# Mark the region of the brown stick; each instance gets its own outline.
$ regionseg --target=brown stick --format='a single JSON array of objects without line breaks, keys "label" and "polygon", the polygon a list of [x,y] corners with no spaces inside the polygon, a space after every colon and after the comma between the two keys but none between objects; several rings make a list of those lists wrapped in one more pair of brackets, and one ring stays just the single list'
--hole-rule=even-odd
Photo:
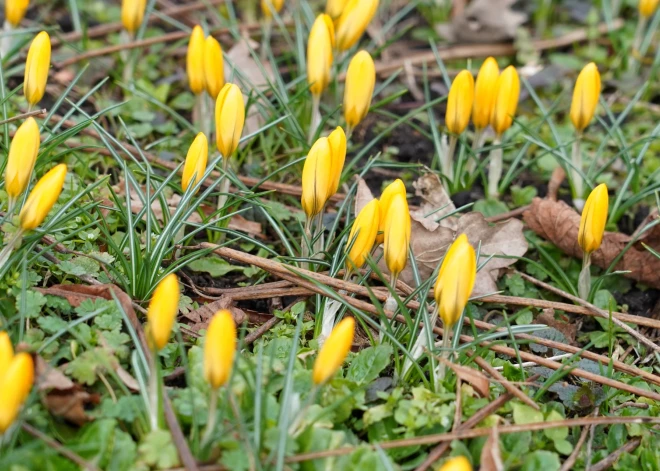
[{"label": "brown stick", "polygon": [[[599,425],[628,424],[634,423],[641,424],[660,424],[660,417],[630,417],[604,416],[602,417],[591,417],[516,425],[507,425],[498,427],[499,434],[517,433],[529,431],[539,431],[552,428]],[[368,445],[373,448],[391,449],[411,446],[426,445],[441,442],[467,439],[486,436],[492,432],[490,427],[461,430],[453,432],[410,438],[394,440]],[[306,453],[292,456],[286,459],[286,463],[303,462],[317,459],[344,455],[352,453],[357,447],[343,447],[337,449]]]},{"label": "brown stick", "polygon": [[40,110],[35,110],[28,112],[16,115],[5,120],[0,120],[0,125],[1,125],[15,121],[24,119],[35,116],[39,116],[43,115],[47,113],[47,109],[38,109]]},{"label": "brown stick", "polygon": [[522,402],[537,410],[541,410],[537,403],[509,381],[497,370],[482,358],[468,351],[467,355],[473,359],[475,363],[494,378],[511,394],[517,398]]},{"label": "brown stick", "polygon": [[[224,247],[208,243],[202,243],[199,248],[216,248],[212,251],[224,258],[252,264],[272,273],[279,277],[307,288],[319,294],[326,295],[325,291],[312,282],[306,280],[294,273],[294,270],[318,281],[328,279],[335,285],[339,283],[347,288],[351,288],[352,283],[338,280],[306,270],[287,267],[277,262]],[[555,361],[544,358],[525,352],[518,352],[514,349],[494,344],[490,342],[481,342],[480,345],[515,359],[519,356],[526,361],[531,361],[554,370],[565,370],[573,375],[643,397],[647,397],[656,400],[660,400],[660,394],[642,389],[577,368],[573,369]],[[337,296],[350,305],[359,310],[379,316],[379,310],[371,304],[351,297],[347,295],[338,294]],[[389,311],[382,311],[387,317],[401,323],[407,323],[402,315],[395,315]],[[465,343],[472,343],[475,339],[466,335],[461,335],[460,339]],[[441,336],[444,329],[434,326],[433,331]]]},{"label": "brown stick", "polygon": [[37,429],[26,423],[23,423],[21,427],[29,434],[42,441],[57,452],[77,465],[82,469],[89,471],[100,471],[98,467],[84,459],[55,440],[44,434]]},{"label": "brown stick", "polygon": [[603,471],[610,468],[619,458],[623,453],[629,453],[635,450],[639,446],[641,442],[641,438],[638,437],[628,442],[605,458],[594,465],[590,466],[590,471]]},{"label": "brown stick", "polygon": [[515,271],[518,274],[523,278],[532,283],[545,289],[561,296],[585,307],[602,318],[607,319],[611,318],[613,323],[637,339],[641,343],[655,351],[660,353],[660,346],[657,345],[645,336],[629,326],[616,317],[590,303],[570,294],[547,283],[541,281],[531,276],[521,272]]},{"label": "brown stick", "polygon": [[580,451],[585,442],[590,429],[589,427],[584,427],[581,432],[579,439],[573,451],[566,461],[563,464],[560,471],[570,471],[577,460]]}]

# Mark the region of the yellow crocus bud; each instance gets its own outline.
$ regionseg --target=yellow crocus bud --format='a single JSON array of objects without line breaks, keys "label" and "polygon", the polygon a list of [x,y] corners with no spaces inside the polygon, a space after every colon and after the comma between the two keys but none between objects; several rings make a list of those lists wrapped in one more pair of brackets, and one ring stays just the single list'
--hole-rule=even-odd
[{"label": "yellow crocus bud", "polygon": [[180,294],[178,278],[175,274],[171,273],[161,280],[154,291],[153,295],[148,307],[147,316],[150,340],[153,349],[158,351],[165,347],[170,337],[171,333],[179,308],[179,300]]},{"label": "yellow crocus bud", "polygon": [[407,202],[404,196],[398,193],[392,198],[389,207],[388,212],[385,218],[384,231],[384,243],[383,247],[385,260],[388,268],[394,280],[396,279],[406,266],[411,233],[411,221]]},{"label": "yellow crocus bud", "polygon": [[331,78],[331,72],[333,60],[333,50],[335,43],[335,38],[334,27],[331,18],[327,15],[321,14],[316,19],[310,32],[307,48],[307,78],[312,95],[319,97],[327,87]]},{"label": "yellow crocus bud", "polygon": [[122,8],[121,13],[122,23],[125,29],[132,35],[134,35],[140,27],[144,18],[146,8],[147,0],[122,0]]},{"label": "yellow crocus bud", "polygon": [[474,102],[472,118],[475,128],[480,131],[486,128],[490,123],[490,119],[492,115],[496,97],[498,80],[500,74],[498,65],[496,61],[493,57],[488,57],[481,66],[476,80]]},{"label": "yellow crocus bud", "polygon": [[2,331],[0,334],[0,385],[2,385],[2,379],[8,368],[14,356],[14,353],[10,338],[6,331]]},{"label": "yellow crocus bud", "polygon": [[284,0],[261,0],[261,9],[264,17],[268,18],[272,18],[273,12],[278,13],[281,11],[284,5]]},{"label": "yellow crocus bud", "polygon": [[590,123],[594,116],[598,103],[601,90],[601,78],[597,66],[593,62],[586,65],[579,74],[574,89],[570,113],[570,117],[573,124],[577,131],[581,133]]},{"label": "yellow crocus bud", "polygon": [[206,170],[208,157],[208,141],[205,135],[200,132],[197,135],[189,149],[186,157],[182,177],[182,188],[184,192],[187,191],[188,187],[196,185],[203,177]]},{"label": "yellow crocus bud", "polygon": [[31,356],[28,353],[22,352],[14,356],[11,360],[4,374],[0,380],[0,436],[10,427],[17,417],[21,407],[27,398],[34,382],[34,364]]},{"label": "yellow crocus bud", "polygon": [[331,167],[330,174],[332,177],[329,189],[328,198],[334,195],[338,189],[345,160],[347,148],[347,142],[345,132],[341,127],[337,127],[328,137],[328,142],[330,146],[331,156]]},{"label": "yellow crocus bud", "polygon": [[33,230],[42,223],[59,197],[63,187],[67,172],[67,168],[65,164],[59,164],[46,173],[37,183],[32,190],[22,208],[19,216],[20,226],[24,231]]},{"label": "yellow crocus bud", "polygon": [[315,385],[320,385],[331,379],[344,362],[351,348],[354,336],[355,322],[352,317],[346,317],[335,326],[322,347],[315,361],[313,369],[312,378]]},{"label": "yellow crocus bud", "polygon": [[348,0],[336,23],[337,47],[338,51],[346,51],[359,41],[375,14],[379,5],[379,0]]},{"label": "yellow crocus bud", "polygon": [[660,3],[660,0],[640,0],[639,5],[639,12],[642,17],[647,18],[651,17],[654,14]]},{"label": "yellow crocus bud", "polygon": [[491,119],[491,125],[498,136],[502,135],[512,125],[514,116],[517,108],[520,94],[520,81],[517,71],[514,66],[509,66],[500,74],[497,84],[497,91]]},{"label": "yellow crocus bud", "polygon": [[218,95],[216,102],[215,114],[216,124],[216,144],[224,159],[228,159],[235,152],[239,145],[245,121],[245,107],[241,91],[237,85],[233,84],[225,84]]},{"label": "yellow crocus bud", "polygon": [[349,0],[327,0],[325,12],[327,14],[333,19],[337,19],[341,15]]},{"label": "yellow crocus bud", "polygon": [[471,73],[467,70],[463,70],[455,78],[450,89],[447,102],[446,118],[446,124],[449,131],[457,135],[463,133],[469,123],[474,101],[474,79]]},{"label": "yellow crocus bud", "polygon": [[205,66],[204,62],[205,46],[205,40],[204,33],[200,25],[196,25],[191,34],[188,46],[186,59],[188,82],[191,90],[196,96],[204,91],[205,81]]},{"label": "yellow crocus bud", "polygon": [[237,336],[235,323],[231,314],[228,310],[223,309],[217,312],[210,321],[205,338],[204,351],[204,376],[206,380],[212,388],[216,389],[226,384],[231,374],[236,348]]},{"label": "yellow crocus bud", "polygon": [[49,34],[42,30],[31,43],[25,65],[24,82],[24,93],[28,103],[32,106],[36,105],[42,98],[45,92],[50,67],[51,49],[51,44]]},{"label": "yellow crocus bud", "polygon": [[222,49],[220,43],[214,37],[210,36],[205,39],[203,63],[204,75],[204,82],[207,93],[215,100],[225,84],[224,73],[224,62]]},{"label": "yellow crocus bud", "polygon": [[372,199],[360,212],[355,219],[350,232],[346,248],[350,248],[346,258],[346,265],[348,270],[358,269],[363,266],[374,245],[379,226],[380,212],[379,203],[377,199]]},{"label": "yellow crocus bud", "polygon": [[609,202],[607,185],[601,183],[591,192],[587,200],[583,209],[581,219],[578,236],[578,242],[580,246],[585,253],[591,253],[599,249],[601,244],[608,215],[608,210]]},{"label": "yellow crocus bud", "polygon": [[438,307],[439,313],[445,327],[450,328],[457,322],[466,306],[474,286],[476,277],[476,255],[465,234],[461,234],[453,243],[445,255],[434,289],[434,296]]},{"label": "yellow crocus bud", "polygon": [[401,195],[407,202],[407,195],[405,185],[400,179],[397,179],[387,186],[382,193],[379,202],[380,213],[379,222],[379,232],[376,238],[376,245],[381,245],[384,241],[384,234],[386,218],[392,201],[395,195]]},{"label": "yellow crocus bud", "polygon": [[26,188],[29,182],[34,168],[38,153],[40,144],[40,134],[39,127],[34,118],[30,117],[18,128],[12,140],[9,151],[5,173],[5,185],[10,201],[15,201],[23,192]]},{"label": "yellow crocus bud", "polygon": [[14,28],[18,27],[20,23],[24,17],[29,5],[29,0],[5,0],[5,18],[8,23]]},{"label": "yellow crocus bud", "polygon": [[354,56],[349,65],[346,76],[343,106],[344,110],[344,117],[349,128],[355,128],[366,116],[371,105],[372,97],[375,85],[376,75],[375,66],[372,58],[368,52],[364,51],[360,51]]},{"label": "yellow crocus bud", "polygon": [[333,183],[332,164],[332,150],[328,138],[322,137],[317,140],[310,150],[305,160],[302,177],[302,189],[301,204],[308,220],[320,213],[323,209],[331,192],[331,186]]},{"label": "yellow crocus bud", "polygon": [[439,469],[438,471],[472,471],[472,466],[469,460],[464,456],[459,456],[457,457],[451,458],[444,463]]}]

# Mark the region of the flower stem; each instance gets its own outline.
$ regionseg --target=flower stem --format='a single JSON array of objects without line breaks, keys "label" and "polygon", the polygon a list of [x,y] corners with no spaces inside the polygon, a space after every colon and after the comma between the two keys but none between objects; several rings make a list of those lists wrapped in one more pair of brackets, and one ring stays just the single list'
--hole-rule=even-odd
[{"label": "flower stem", "polygon": [[208,443],[211,438],[213,431],[215,427],[217,412],[218,394],[218,389],[213,388],[210,393],[209,400],[209,411],[208,420],[204,431],[202,440],[201,444],[202,448]]},{"label": "flower stem", "polygon": [[[124,56],[124,65],[122,77],[124,83],[130,87],[133,83],[134,79],[135,59],[136,57],[132,50],[126,50],[126,56]],[[130,43],[133,38],[129,34],[124,31],[120,36],[120,40],[122,44],[126,45]]]},{"label": "flower stem", "polygon": [[406,357],[401,373],[401,378],[405,379],[413,365],[422,355],[424,350],[428,345],[427,339],[429,335],[428,328],[431,327],[431,336],[432,334],[432,328],[435,324],[439,313],[437,305],[428,319],[428,324],[425,322],[410,352],[412,356]]},{"label": "flower stem", "polygon": [[159,430],[159,414],[161,407],[161,398],[159,393],[160,387],[159,374],[160,376],[160,370],[158,362],[158,352],[154,350],[152,353],[149,382],[150,414],[150,422],[152,431]]},{"label": "flower stem", "polygon": [[272,19],[266,19],[263,30],[263,35],[260,54],[260,58],[263,62],[267,61],[270,48],[272,33]]},{"label": "flower stem", "polygon": [[24,231],[22,229],[18,229],[13,235],[5,246],[0,253],[0,271],[2,270],[8,261],[12,254],[14,250],[17,243],[23,235]]},{"label": "flower stem", "polygon": [[309,134],[309,143],[312,143],[316,135],[317,129],[321,123],[320,104],[321,95],[312,95],[312,111],[310,123]]},{"label": "flower stem", "polygon": [[442,159],[442,172],[447,179],[451,182],[453,182],[454,176],[454,170],[453,161],[456,148],[457,144],[457,136],[451,135],[449,139],[449,145],[447,151],[443,154]]},{"label": "flower stem", "polygon": [[223,155],[222,166],[222,174],[223,172],[222,180],[219,191],[220,193],[218,200],[218,210],[221,210],[225,205],[227,201],[230,184],[230,181],[228,175],[228,164],[229,158],[224,156]]},{"label": "flower stem", "polygon": [[12,44],[12,38],[10,35],[13,29],[12,25],[6,20],[3,27],[3,36],[0,40],[0,58],[4,60],[9,52],[10,52]]},{"label": "flower stem", "polygon": [[[452,327],[444,325],[444,329],[442,342],[442,346],[441,359],[448,360],[452,352],[450,348],[450,344],[452,333]],[[442,361],[440,363],[439,361],[435,382],[436,391],[444,379],[446,374],[446,364]]]},{"label": "flower stem", "polygon": [[581,174],[583,167],[581,148],[580,150],[582,137],[581,133],[578,133],[572,147],[572,161],[573,169],[572,167],[571,172],[573,187],[573,201],[576,208],[581,211],[584,205],[584,182]]},{"label": "flower stem", "polygon": [[479,129],[475,131],[473,140],[472,145],[473,156],[469,160],[466,167],[466,172],[468,176],[474,173],[478,164],[479,156],[478,150],[483,146],[483,139],[485,134],[483,129]]},{"label": "flower stem", "polygon": [[497,146],[491,152],[490,158],[488,180],[488,197],[496,200],[499,196],[499,183],[502,175],[503,155],[503,151],[501,147],[501,136],[497,135],[492,145]]},{"label": "flower stem", "polygon": [[[312,219],[310,218],[306,218],[304,229],[304,233],[301,240],[301,258],[305,259],[309,259],[310,253],[310,246],[312,239],[312,231],[311,233]],[[302,262],[301,267],[305,269],[309,268],[309,262]]]},{"label": "flower stem", "polygon": [[591,261],[591,253],[584,252],[583,256],[583,260],[582,269],[579,276],[578,287],[578,292],[581,299],[588,301],[589,296],[591,289],[591,275],[590,271]]}]

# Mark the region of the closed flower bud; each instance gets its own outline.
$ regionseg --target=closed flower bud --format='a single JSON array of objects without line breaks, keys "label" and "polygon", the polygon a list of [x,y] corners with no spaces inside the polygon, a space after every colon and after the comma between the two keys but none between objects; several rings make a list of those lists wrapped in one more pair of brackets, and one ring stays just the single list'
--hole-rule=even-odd
[{"label": "closed flower bud", "polygon": [[445,255],[434,289],[434,296],[439,310],[439,314],[445,327],[450,328],[457,322],[466,306],[473,289],[476,277],[476,255],[465,234],[461,234],[453,243]]},{"label": "closed flower bud", "polygon": [[122,7],[121,16],[124,27],[131,35],[135,34],[142,24],[146,8],[147,0],[122,0]]},{"label": "closed flower bud", "polygon": [[37,183],[32,190],[22,208],[19,216],[21,228],[25,231],[33,230],[42,223],[52,208],[59,197],[63,187],[67,171],[66,164],[59,164],[46,173]]},{"label": "closed flower bud", "polygon": [[20,23],[24,17],[29,5],[29,0],[5,0],[5,18],[8,23],[14,28],[18,27]]},{"label": "closed flower bud", "polygon": [[379,5],[379,0],[348,0],[343,9],[336,23],[337,47],[338,51],[346,51],[359,41],[375,14]]},{"label": "closed flower bud", "polygon": [[223,309],[217,312],[209,323],[205,339],[204,350],[204,376],[206,380],[212,388],[216,389],[226,384],[231,374],[236,348],[237,336],[235,323],[231,314],[228,310]]},{"label": "closed flower bud", "polygon": [[639,0],[639,12],[642,17],[647,18],[651,17],[655,12],[657,8],[660,3],[660,0]]},{"label": "closed flower bud", "polygon": [[188,82],[191,90],[196,96],[204,91],[205,81],[205,66],[204,62],[205,46],[205,40],[204,33],[200,25],[196,25],[191,34],[188,46],[186,59]]},{"label": "closed flower bud", "polygon": [[512,125],[518,104],[520,92],[520,81],[517,71],[514,66],[509,66],[499,75],[497,86],[497,92],[491,119],[491,125],[498,136],[504,133]]},{"label": "closed flower bud", "polygon": [[221,46],[217,40],[211,36],[205,39],[203,63],[204,75],[204,82],[207,93],[215,100],[225,84],[224,73],[224,63],[223,54]]},{"label": "closed flower bud", "polygon": [[159,351],[167,345],[178,311],[180,293],[178,279],[176,275],[172,273],[163,278],[157,286],[148,307],[147,316],[150,337],[150,341],[154,350]]},{"label": "closed flower bud", "polygon": [[320,213],[323,209],[327,201],[333,183],[332,166],[332,152],[329,140],[328,138],[322,137],[316,141],[310,150],[305,160],[302,177],[302,190],[301,205],[308,219],[310,219]]},{"label": "closed flower bud", "polygon": [[364,51],[360,51],[354,56],[349,65],[346,76],[343,107],[344,115],[347,125],[352,128],[356,127],[366,116],[370,108],[375,85],[376,75],[375,66],[373,60],[368,52]]},{"label": "closed flower bud", "polygon": [[2,385],[2,379],[8,368],[14,356],[14,353],[10,338],[6,331],[2,331],[0,334],[0,385]]},{"label": "closed flower bud", "polygon": [[589,125],[593,118],[598,104],[601,90],[601,78],[597,66],[593,62],[586,65],[579,74],[574,89],[570,113],[570,117],[573,124],[577,131],[581,132]]},{"label": "closed flower bud", "polygon": [[200,132],[197,135],[190,147],[187,154],[182,175],[182,188],[184,192],[187,191],[188,187],[196,185],[203,177],[206,170],[208,157],[208,142],[206,136]]},{"label": "closed flower bud", "polygon": [[444,463],[439,469],[438,471],[472,471],[472,467],[470,461],[464,456],[459,456],[457,457],[451,458]]},{"label": "closed flower bud", "polygon": [[319,97],[327,87],[331,78],[331,72],[333,60],[333,50],[335,43],[335,38],[334,27],[331,18],[327,15],[321,14],[316,19],[310,32],[307,48],[307,78],[312,95]]},{"label": "closed flower bud", "polygon": [[380,213],[379,222],[379,232],[376,239],[376,245],[382,244],[384,240],[384,234],[386,218],[392,201],[395,195],[401,195],[407,202],[407,195],[405,185],[400,179],[397,179],[387,186],[382,193],[379,202]]},{"label": "closed flower bud", "polygon": [[333,19],[337,18],[341,15],[349,0],[327,0],[325,12],[327,14]]},{"label": "closed flower bud", "polygon": [[14,356],[11,360],[4,374],[0,380],[0,435],[4,433],[12,424],[15,420],[23,404],[28,397],[34,381],[34,364],[32,358],[29,354],[22,352]]},{"label": "closed flower bud", "polygon": [[24,82],[24,93],[28,103],[32,106],[36,105],[42,98],[45,92],[50,67],[51,49],[51,44],[49,34],[42,30],[31,43],[25,65]]},{"label": "closed flower bud", "polygon": [[346,258],[346,265],[348,270],[358,269],[363,266],[374,245],[379,226],[380,212],[379,203],[377,199],[372,199],[360,212],[355,219],[350,232],[347,244],[350,249]]},{"label": "closed flower bud", "polygon": [[384,229],[384,243],[383,247],[385,260],[388,268],[394,279],[402,272],[407,263],[411,231],[411,221],[407,202],[404,196],[398,193],[394,195],[389,207],[385,220]]},{"label": "closed flower bud", "polygon": [[218,95],[216,102],[215,114],[216,124],[216,141],[218,149],[221,153],[224,159],[227,159],[235,152],[239,145],[245,121],[245,107],[241,91],[237,85],[233,84],[225,84]]},{"label": "closed flower bud", "polygon": [[284,0],[261,0],[261,7],[263,15],[267,18],[272,18],[273,12],[278,13],[282,10],[284,4]]},{"label": "closed flower bud", "polygon": [[11,143],[5,171],[5,186],[10,200],[14,201],[21,195],[26,188],[29,182],[34,168],[38,153],[40,144],[40,136],[39,127],[34,118],[30,117],[19,127],[14,136]]},{"label": "closed flower bud", "polygon": [[500,74],[498,65],[496,61],[492,56],[485,60],[480,69],[475,84],[475,93],[472,120],[476,129],[481,130],[485,129],[490,123],[497,94],[497,87],[499,75]]},{"label": "closed flower bud", "polygon": [[607,185],[601,183],[591,192],[587,200],[583,209],[581,219],[578,236],[578,242],[580,246],[585,253],[591,253],[599,249],[601,245],[607,219],[609,202]]},{"label": "closed flower bud", "polygon": [[448,97],[446,115],[446,124],[449,131],[457,135],[463,133],[469,123],[474,101],[474,80],[472,75],[468,70],[463,70],[455,78],[450,89]]},{"label": "closed flower bud", "polygon": [[341,127],[337,127],[328,137],[331,153],[331,169],[330,174],[332,178],[329,189],[328,198],[334,195],[338,189],[345,160],[347,148],[347,144],[345,132]]},{"label": "closed flower bud", "polygon": [[351,348],[353,340],[355,327],[355,320],[351,317],[346,317],[335,326],[323,345],[315,361],[313,369],[312,378],[315,385],[320,385],[331,379],[344,362]]}]

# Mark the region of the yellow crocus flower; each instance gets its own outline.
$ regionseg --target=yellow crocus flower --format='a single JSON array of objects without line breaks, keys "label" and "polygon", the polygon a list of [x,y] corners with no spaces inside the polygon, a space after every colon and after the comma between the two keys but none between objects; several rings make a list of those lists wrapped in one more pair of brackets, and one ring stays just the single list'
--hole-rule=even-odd
[{"label": "yellow crocus flower", "polygon": [[122,5],[121,16],[124,27],[131,35],[135,34],[141,25],[143,21],[145,13],[147,0],[122,0]]},{"label": "yellow crocus flower", "polygon": [[302,177],[302,190],[301,203],[308,220],[320,213],[323,209],[331,192],[331,187],[334,177],[332,173],[333,163],[331,146],[328,138],[322,137],[316,141],[310,150],[305,160]]},{"label": "yellow crocus flower", "polygon": [[379,0],[348,0],[343,10],[336,22],[337,50],[342,51],[346,51],[359,41],[377,11],[379,4]]},{"label": "yellow crocus flower", "polygon": [[344,116],[349,129],[355,128],[366,116],[370,108],[376,80],[376,75],[375,66],[372,58],[368,52],[364,51],[359,51],[352,59],[347,70],[343,106]]},{"label": "yellow crocus flower", "polygon": [[216,124],[216,140],[217,146],[226,162],[231,155],[235,152],[239,145],[245,121],[245,107],[242,93],[238,86],[234,84],[225,84],[218,95],[216,102],[215,114]]},{"label": "yellow crocus flower", "polygon": [[29,117],[17,130],[12,140],[9,151],[5,173],[5,185],[9,198],[11,206],[27,187],[29,183],[36,162],[40,144],[40,134],[39,127],[34,118]]},{"label": "yellow crocus flower", "polygon": [[20,222],[20,226],[23,231],[33,230],[42,223],[54,205],[61,193],[67,173],[67,168],[65,164],[59,164],[46,173],[37,183],[30,193],[20,212],[19,218]]},{"label": "yellow crocus flower", "polygon": [[583,251],[589,254],[599,249],[602,242],[604,232],[607,220],[609,203],[608,190],[606,184],[600,184],[591,192],[586,202],[582,213],[578,236],[578,242]]},{"label": "yellow crocus flower", "polygon": [[404,196],[397,192],[391,200],[385,220],[384,231],[384,243],[383,248],[385,261],[394,281],[398,278],[399,274],[403,271],[407,263],[411,232],[411,220],[408,205]]},{"label": "yellow crocus flower", "polygon": [[465,234],[461,234],[453,243],[445,255],[434,289],[434,295],[441,319],[446,328],[450,328],[457,322],[466,306],[473,289],[476,278],[476,255]]},{"label": "yellow crocus flower", "polygon": [[351,317],[346,317],[336,325],[323,345],[315,361],[313,369],[312,377],[314,385],[320,385],[331,379],[344,362],[351,348],[353,340],[355,327],[355,320]]},{"label": "yellow crocus flower", "polygon": [[12,424],[15,420],[23,404],[27,398],[34,382],[34,364],[31,356],[28,353],[22,352],[13,356],[6,370],[0,379],[0,435],[4,433]]},{"label": "yellow crocus flower", "polygon": [[576,130],[580,133],[589,125],[593,118],[597,107],[601,90],[601,81],[600,74],[596,65],[593,62],[586,65],[579,74],[574,89],[570,113],[571,120]]},{"label": "yellow crocus flower", "polygon": [[337,127],[328,137],[328,141],[331,153],[331,171],[330,169],[331,180],[329,188],[328,198],[334,195],[338,189],[345,160],[347,149],[347,141],[345,133],[341,127]]},{"label": "yellow crocus flower", "polygon": [[210,321],[206,334],[204,348],[204,376],[206,380],[212,388],[216,389],[226,384],[231,374],[234,358],[236,352],[237,336],[235,323],[231,314],[228,310],[223,309],[217,312]]},{"label": "yellow crocus flower", "polygon": [[351,247],[346,258],[347,271],[356,270],[363,266],[374,245],[379,226],[380,212],[379,203],[377,199],[372,199],[360,212],[355,219],[351,229],[347,243],[347,248]]},{"label": "yellow crocus flower", "polygon": [[222,48],[219,42],[214,37],[210,36],[205,39],[203,64],[204,72],[204,82],[207,93],[215,100],[225,84],[224,71],[224,61]]},{"label": "yellow crocus flower", "polygon": [[449,131],[457,135],[462,134],[467,127],[469,123],[472,111],[474,99],[474,79],[471,73],[467,70],[463,70],[455,78],[450,89],[447,101],[446,119],[446,125]]},{"label": "yellow crocus flower", "polygon": [[327,15],[321,14],[316,19],[310,31],[307,48],[307,78],[312,96],[319,97],[327,87],[331,78],[331,72],[333,60],[333,50],[335,43],[335,38],[334,27],[331,18]]},{"label": "yellow crocus flower", "polygon": [[191,91],[197,96],[204,91],[205,81],[204,52],[205,54],[205,40],[204,33],[200,25],[196,25],[191,34],[188,46],[186,59],[188,80]]},{"label": "yellow crocus flower", "polygon": [[151,344],[155,351],[159,351],[167,345],[179,308],[179,304],[180,292],[178,279],[176,275],[172,273],[161,280],[155,289],[147,310],[148,330]]},{"label": "yellow crocus flower", "polygon": [[11,26],[15,28],[19,26],[21,21],[22,21],[29,6],[29,0],[5,0],[5,19]]},{"label": "yellow crocus flower", "polygon": [[50,67],[51,49],[51,44],[49,34],[42,30],[31,43],[25,65],[24,82],[24,93],[28,103],[32,106],[36,105],[42,98],[45,92]]},{"label": "yellow crocus flower", "polygon": [[480,131],[486,128],[490,123],[497,94],[497,89],[499,74],[499,67],[496,61],[493,57],[489,57],[483,63],[478,73],[475,85],[475,92],[472,118],[475,128]]},{"label": "yellow crocus flower", "polygon": [[184,192],[187,191],[188,187],[196,185],[203,177],[206,170],[208,157],[208,141],[205,135],[200,132],[197,135],[189,149],[185,160],[182,178],[182,188]]}]

